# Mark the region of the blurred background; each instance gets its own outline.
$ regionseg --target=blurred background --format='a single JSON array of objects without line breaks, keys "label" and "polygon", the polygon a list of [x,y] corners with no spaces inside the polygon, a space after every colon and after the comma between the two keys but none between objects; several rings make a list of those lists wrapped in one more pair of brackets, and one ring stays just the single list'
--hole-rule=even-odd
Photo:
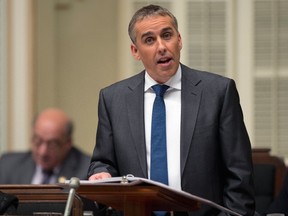
[{"label": "blurred background", "polygon": [[154,3],[159,4],[171,10],[178,19],[180,32],[183,40],[182,63],[197,69],[206,70],[232,78],[236,81],[246,124],[253,148],[270,148],[272,154],[288,159],[288,0],[161,0],[155,1],[133,0],[0,0],[0,152],[25,150],[30,148],[31,125],[33,116],[46,107],[59,107],[68,113],[75,122],[74,144],[91,155],[94,147],[97,123],[97,110],[98,94],[100,89],[117,81],[137,73],[143,69],[142,65],[134,60],[130,52],[130,43],[127,31],[129,21],[134,12],[143,5]]}]

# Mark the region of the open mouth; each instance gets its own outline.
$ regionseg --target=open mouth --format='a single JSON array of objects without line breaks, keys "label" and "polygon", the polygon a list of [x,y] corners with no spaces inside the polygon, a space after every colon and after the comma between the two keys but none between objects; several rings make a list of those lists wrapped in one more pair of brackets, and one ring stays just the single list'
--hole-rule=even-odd
[{"label": "open mouth", "polygon": [[162,58],[156,62],[158,63],[156,64],[165,64],[169,63],[172,59],[170,58]]}]

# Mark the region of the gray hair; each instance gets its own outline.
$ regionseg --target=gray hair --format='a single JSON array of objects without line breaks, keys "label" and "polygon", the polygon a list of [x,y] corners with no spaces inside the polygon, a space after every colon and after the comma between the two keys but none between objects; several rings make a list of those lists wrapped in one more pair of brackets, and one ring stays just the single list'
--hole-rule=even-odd
[{"label": "gray hair", "polygon": [[136,43],[135,26],[135,25],[137,22],[142,20],[147,17],[152,16],[167,16],[171,17],[172,21],[172,24],[178,32],[178,23],[176,17],[168,10],[167,9],[157,5],[149,5],[139,9],[133,16],[129,24],[128,29],[128,33],[131,40],[134,44]]}]

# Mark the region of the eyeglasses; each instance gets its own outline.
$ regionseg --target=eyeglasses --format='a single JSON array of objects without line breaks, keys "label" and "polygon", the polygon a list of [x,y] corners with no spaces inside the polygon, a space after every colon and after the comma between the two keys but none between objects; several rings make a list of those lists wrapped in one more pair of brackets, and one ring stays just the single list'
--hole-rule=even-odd
[{"label": "eyeglasses", "polygon": [[50,149],[56,149],[61,147],[64,142],[63,140],[57,139],[45,140],[40,137],[36,135],[35,134],[32,138],[32,142],[36,148],[39,148],[41,145],[46,144],[47,148]]}]

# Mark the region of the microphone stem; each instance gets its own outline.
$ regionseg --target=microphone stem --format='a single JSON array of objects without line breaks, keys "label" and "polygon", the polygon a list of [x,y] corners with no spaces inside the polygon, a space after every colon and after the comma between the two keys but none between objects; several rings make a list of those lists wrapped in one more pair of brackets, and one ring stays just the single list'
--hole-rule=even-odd
[{"label": "microphone stem", "polygon": [[75,189],[73,188],[71,188],[69,192],[69,194],[65,210],[64,215],[65,216],[70,216],[72,206],[73,202],[73,200],[75,193]]}]

